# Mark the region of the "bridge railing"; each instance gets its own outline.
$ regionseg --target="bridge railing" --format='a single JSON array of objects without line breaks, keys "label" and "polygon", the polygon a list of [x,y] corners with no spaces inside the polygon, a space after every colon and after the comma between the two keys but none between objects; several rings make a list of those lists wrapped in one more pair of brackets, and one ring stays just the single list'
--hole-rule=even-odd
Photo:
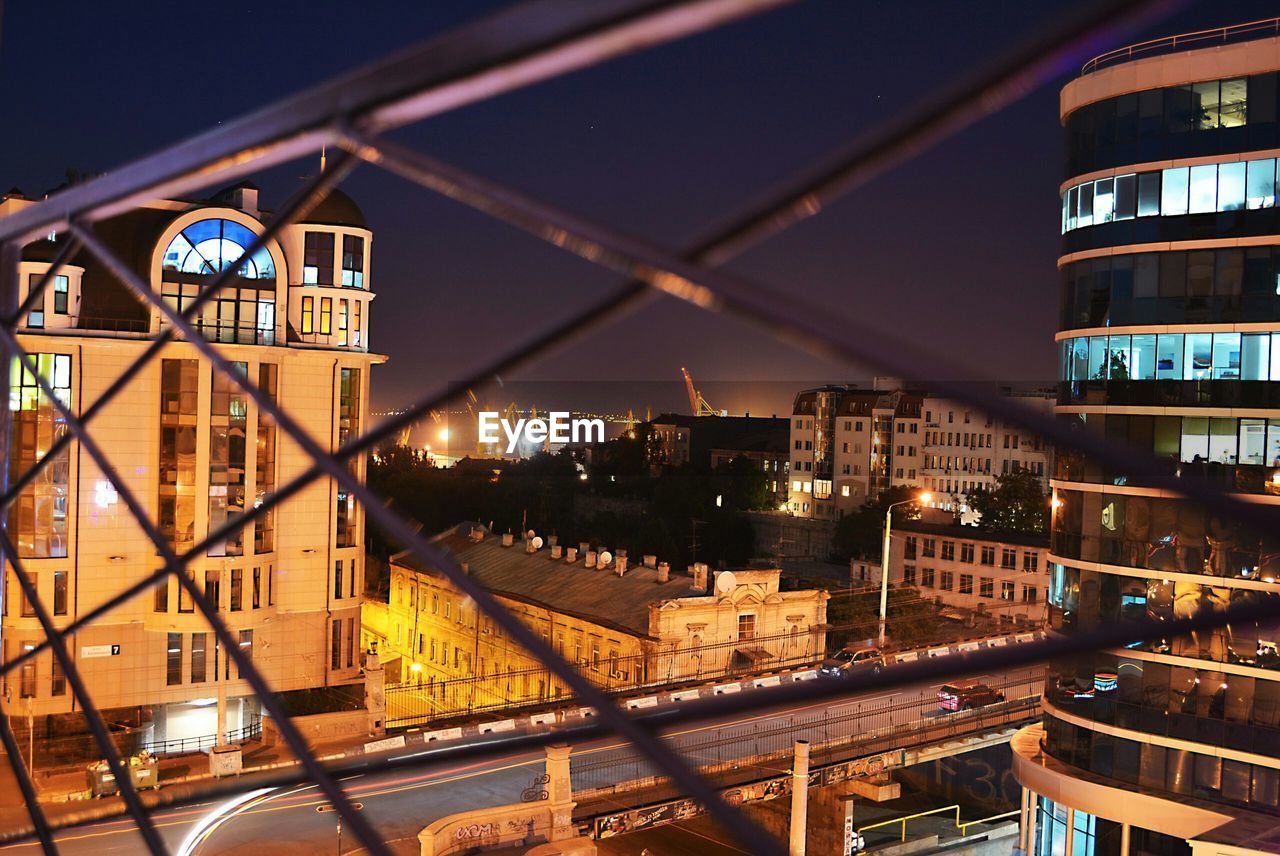
[{"label": "bridge railing", "polygon": [[[847,712],[792,715],[772,723],[727,723],[712,736],[692,741],[672,737],[674,747],[706,778],[720,788],[777,774],[780,765],[772,762],[789,757],[798,738],[810,741],[811,764],[818,767],[860,755],[907,748],[957,738],[995,726],[1024,721],[1038,714],[1043,670],[1033,669],[990,685],[1008,696],[1005,701],[968,711],[942,714],[932,690],[901,702],[890,699],[854,703]],[[571,781],[575,797],[581,804],[597,796],[644,789],[646,800],[661,800],[679,795],[650,759],[628,747],[571,756]]]}]

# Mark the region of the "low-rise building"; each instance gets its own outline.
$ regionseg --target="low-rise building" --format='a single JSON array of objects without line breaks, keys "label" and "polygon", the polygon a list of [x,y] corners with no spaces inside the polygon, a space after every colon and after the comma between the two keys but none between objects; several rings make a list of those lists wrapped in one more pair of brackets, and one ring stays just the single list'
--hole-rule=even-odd
[{"label": "low-rise building", "polygon": [[715,467],[718,463],[742,455],[763,459],[787,461],[788,424],[786,419],[774,417],[732,416],[692,416],[681,414],[661,414],[651,421],[652,440],[651,463],[656,466],[678,466],[689,463],[699,467]]},{"label": "low-rise building", "polygon": [[[673,682],[749,670],[759,663],[813,662],[825,651],[826,591],[780,591],[778,569],[756,569],[710,573],[704,564],[677,575],[651,555],[636,563],[584,544],[569,547],[506,535],[496,537],[477,524],[463,524],[436,537],[434,544],[449,551],[469,573],[565,658],[578,665],[596,684],[615,687]],[[535,657],[512,642],[490,618],[482,614],[441,572],[411,556],[392,558],[389,603],[367,603],[364,624],[367,644],[376,644],[390,680],[434,685],[462,679],[478,679],[480,694],[514,704],[549,700],[568,692]]]},{"label": "low-rise building", "polygon": [[[889,584],[918,589],[922,597],[932,598],[967,618],[987,614],[1002,622],[1042,624],[1046,616],[1046,596],[1049,583],[1048,536],[1021,532],[992,532],[971,526],[910,521],[893,525]],[[855,560],[850,566],[851,582],[880,586],[880,564]]]}]

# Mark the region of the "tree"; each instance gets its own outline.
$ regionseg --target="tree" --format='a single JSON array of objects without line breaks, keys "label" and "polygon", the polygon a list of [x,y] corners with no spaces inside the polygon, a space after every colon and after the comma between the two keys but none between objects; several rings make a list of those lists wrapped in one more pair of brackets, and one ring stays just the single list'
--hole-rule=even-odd
[{"label": "tree", "polygon": [[[906,486],[894,486],[883,492],[875,501],[867,503],[838,521],[833,537],[833,545],[836,556],[843,561],[854,558],[879,560],[882,547],[883,529],[886,510],[892,505],[915,498],[919,493],[919,488]],[[894,508],[894,522],[918,519],[920,515],[918,504],[908,503]]]},{"label": "tree", "polygon": [[1047,532],[1049,522],[1048,503],[1039,478],[1026,469],[997,476],[993,489],[978,488],[969,492],[968,501],[972,509],[980,515],[979,527],[990,530],[1041,533]]}]

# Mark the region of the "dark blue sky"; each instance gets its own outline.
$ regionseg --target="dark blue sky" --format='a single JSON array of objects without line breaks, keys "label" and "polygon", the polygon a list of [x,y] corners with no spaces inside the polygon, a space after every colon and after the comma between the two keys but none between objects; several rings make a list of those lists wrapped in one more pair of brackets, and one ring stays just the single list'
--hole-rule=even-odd
[{"label": "dark blue sky", "polygon": [[[1064,4],[1024,0],[969,2],[814,0],[433,119],[402,135],[420,148],[641,236],[673,246],[684,245],[765,188],[892,115],[1049,20]],[[0,86],[5,112],[0,145],[0,183],[36,194],[60,182],[67,167],[101,172],[504,4],[474,0],[423,3],[278,0],[260,4],[210,1],[195,7],[150,0],[111,2],[6,3],[0,45]],[[1051,380],[1062,147],[1056,93],[1064,79],[856,192],[818,217],[733,262],[733,270],[863,322],[888,326],[1002,380]],[[452,379],[491,349],[566,313],[617,278],[368,166],[347,182],[375,231],[371,278],[376,291],[371,330],[374,346],[392,358],[374,377],[376,404],[408,401],[425,382]],[[596,381],[591,390],[614,390],[602,407],[673,404],[648,381],[675,381],[684,364],[704,383],[731,382],[716,405],[759,412],[784,408],[790,384],[866,378],[870,369],[826,363],[771,340],[758,328],[664,300],[620,325],[603,330],[524,375],[541,381]],[[1275,15],[1273,1],[1202,2],[1139,37],[1151,37]],[[315,163],[279,169],[261,180],[271,205]],[[753,394],[753,381],[782,381]]]}]

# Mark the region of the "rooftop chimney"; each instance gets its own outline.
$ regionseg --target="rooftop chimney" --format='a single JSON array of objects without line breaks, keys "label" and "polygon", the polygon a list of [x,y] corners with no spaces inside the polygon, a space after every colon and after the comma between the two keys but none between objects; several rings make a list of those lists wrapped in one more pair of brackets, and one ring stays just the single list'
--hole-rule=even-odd
[{"label": "rooftop chimney", "polygon": [[619,555],[616,560],[615,566],[617,575],[621,577],[621,576],[625,575],[628,565],[628,558],[624,555]]},{"label": "rooftop chimney", "polygon": [[595,568],[597,560],[597,551],[587,549],[584,554],[585,558],[585,562],[584,563],[586,568]]},{"label": "rooftop chimney", "polygon": [[508,531],[502,535],[501,540],[501,546],[506,547],[511,547],[513,544],[513,534]]},{"label": "rooftop chimney", "polygon": [[484,527],[480,525],[476,525],[471,528],[470,533],[470,538],[472,541],[479,542],[483,540],[485,532]]},{"label": "rooftop chimney", "polygon": [[567,564],[572,564],[577,561],[578,552],[578,548],[574,547],[568,547],[566,550],[566,554],[565,559]]},{"label": "rooftop chimney", "polygon": [[646,568],[654,569],[657,565],[657,558],[655,554],[645,554],[643,557],[643,563]]},{"label": "rooftop chimney", "polygon": [[550,549],[550,558],[554,560],[560,559],[562,555],[562,547],[557,544],[553,544]]},{"label": "rooftop chimney", "polygon": [[690,567],[693,578],[692,589],[697,592],[705,594],[707,589],[708,567],[705,563],[696,563]]},{"label": "rooftop chimney", "polygon": [[547,537],[547,542],[550,547],[554,547],[558,546],[558,537],[556,534],[552,534]]},{"label": "rooftop chimney", "polygon": [[259,191],[257,187],[247,185],[243,185],[232,190],[231,201],[233,206],[255,217],[259,216]]},{"label": "rooftop chimney", "polygon": [[657,570],[657,583],[668,583],[670,576],[670,564],[667,562],[662,562],[656,564]]}]

